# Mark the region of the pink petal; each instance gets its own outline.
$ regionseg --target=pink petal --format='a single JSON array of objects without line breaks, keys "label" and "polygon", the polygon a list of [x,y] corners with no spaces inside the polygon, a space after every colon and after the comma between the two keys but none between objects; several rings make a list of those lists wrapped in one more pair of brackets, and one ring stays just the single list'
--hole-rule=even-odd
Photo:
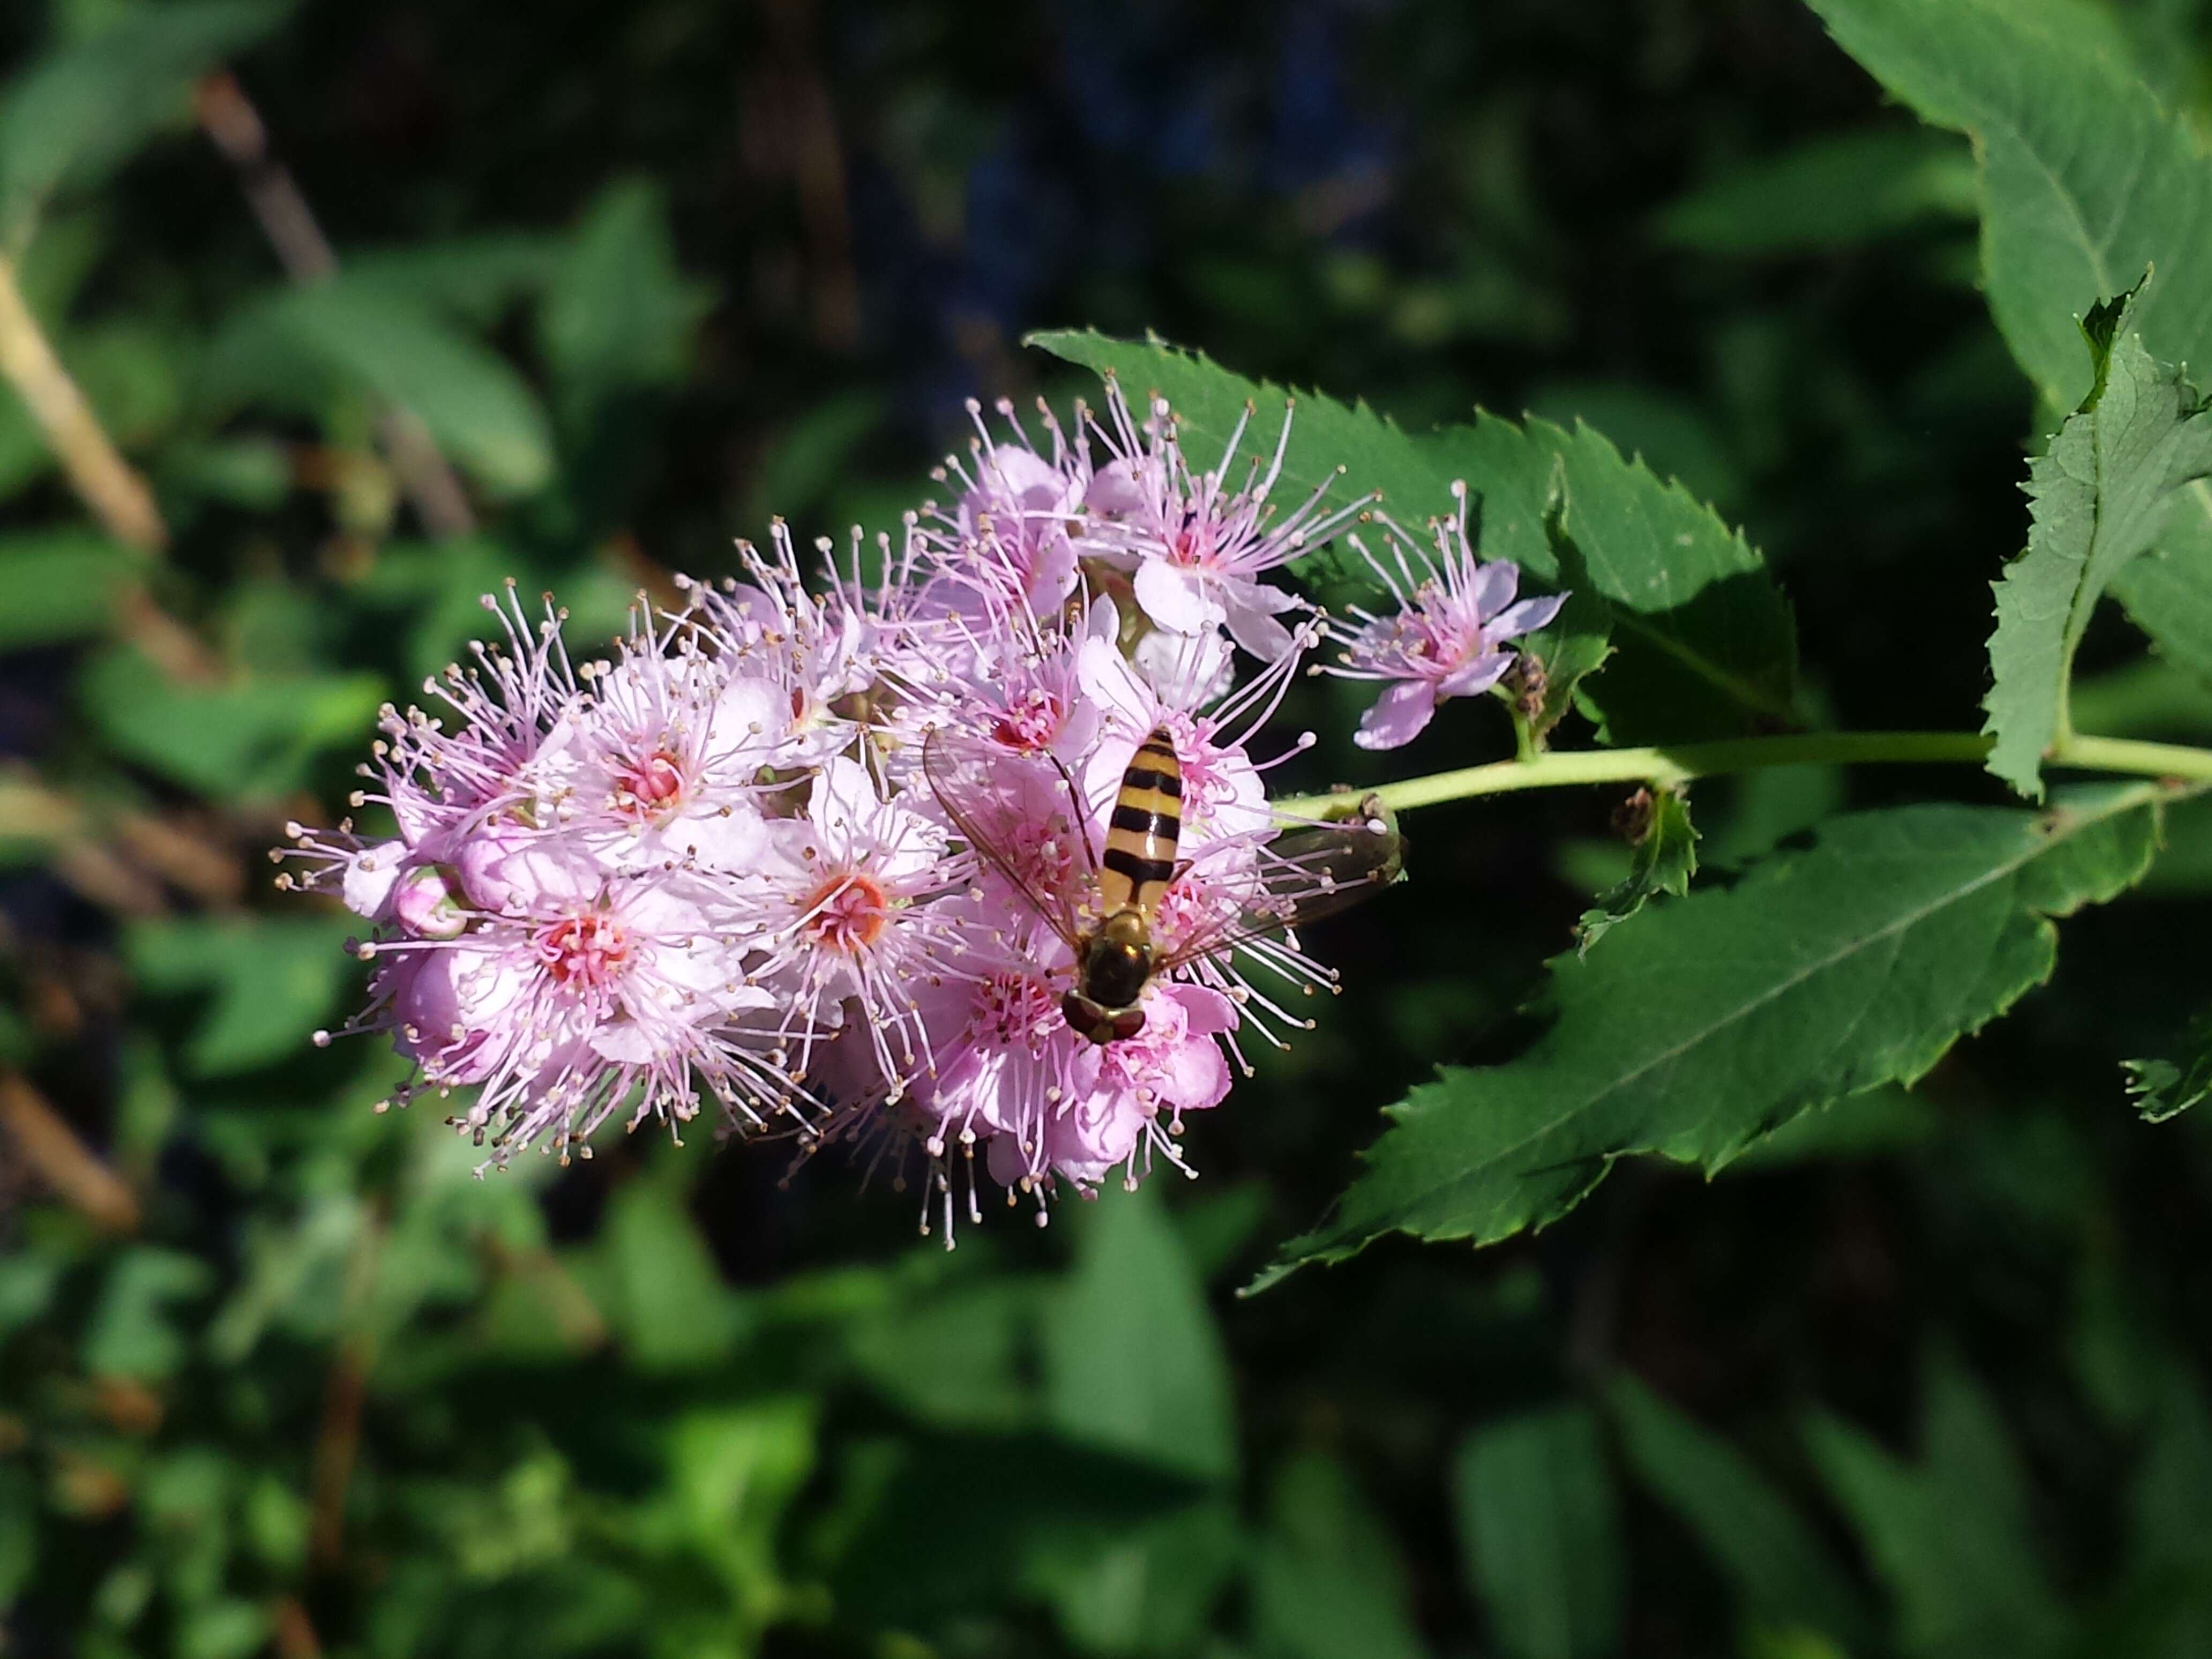
[{"label": "pink petal", "polygon": [[[1228,630],[1239,647],[1264,662],[1276,662],[1292,650],[1296,642],[1291,631],[1271,613],[1293,608],[1297,603],[1291,597],[1255,583],[1240,585],[1224,595],[1224,608]],[[1273,605],[1259,595],[1270,595],[1285,602]]]},{"label": "pink petal", "polygon": [[1407,681],[1390,685],[1363,718],[1354,737],[1355,744],[1372,750],[1395,748],[1411,741],[1429,722],[1435,709],[1436,689],[1426,681]]},{"label": "pink petal", "polygon": [[1499,559],[1479,564],[1470,589],[1480,617],[1490,618],[1511,602],[1517,589],[1518,567],[1510,560]]},{"label": "pink petal", "polygon": [[1483,626],[1486,635],[1495,641],[1509,639],[1545,626],[1553,619],[1569,596],[1563,593],[1525,599],[1505,609]]},{"label": "pink petal", "polygon": [[1509,650],[1485,654],[1463,665],[1442,679],[1436,687],[1437,696],[1443,697],[1461,697],[1472,696],[1488,690],[1502,678],[1514,660],[1514,653]]},{"label": "pink petal", "polygon": [[1223,620],[1222,607],[1208,595],[1206,586],[1194,574],[1154,557],[1139,564],[1133,585],[1138,604],[1156,625],[1176,633],[1196,635]]}]

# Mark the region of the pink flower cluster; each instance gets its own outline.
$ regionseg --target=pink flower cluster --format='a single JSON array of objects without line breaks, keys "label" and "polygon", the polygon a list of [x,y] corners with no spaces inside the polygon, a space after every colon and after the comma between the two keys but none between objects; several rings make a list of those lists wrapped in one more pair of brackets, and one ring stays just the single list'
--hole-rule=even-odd
[{"label": "pink flower cluster", "polygon": [[[1234,475],[1242,424],[1212,470],[1194,469],[1163,403],[1137,418],[1113,388],[1103,420],[1079,414],[1073,438],[1045,414],[1040,448],[1005,405],[945,475],[956,499],[908,515],[902,537],[822,552],[811,583],[780,522],[766,550],[739,544],[745,575],[714,587],[685,583],[682,605],[640,610],[611,658],[572,663],[552,605],[533,620],[510,592],[488,601],[506,636],[425,686],[431,708],[386,709],[356,805],[389,813],[388,836],[290,827],[306,873],[279,884],[330,887],[370,924],[371,1006],[344,1029],[387,1033],[416,1068],[400,1102],[434,1091],[496,1164],[533,1144],[568,1157],[609,1117],[688,1123],[712,1097],[720,1119],[741,1130],[787,1124],[807,1147],[851,1139],[904,1179],[917,1152],[925,1168],[924,1230],[980,1212],[975,1169],[1034,1199],[1174,1163],[1184,1115],[1218,1105],[1246,1043],[1304,1024],[1285,1000],[1332,981],[1287,933],[1249,925],[1296,911],[1334,878],[1325,857],[1307,863],[1270,811],[1253,744],[1326,624],[1309,604],[1262,578],[1342,529],[1367,503],[1328,509],[1322,490],[1277,512],[1283,445]],[[1060,1012],[1074,968],[1073,933],[1122,773],[1150,732],[1171,733],[1182,772],[1181,862],[1155,921],[1167,966],[1146,987],[1139,1034],[1106,1045],[1079,1037]]]}]

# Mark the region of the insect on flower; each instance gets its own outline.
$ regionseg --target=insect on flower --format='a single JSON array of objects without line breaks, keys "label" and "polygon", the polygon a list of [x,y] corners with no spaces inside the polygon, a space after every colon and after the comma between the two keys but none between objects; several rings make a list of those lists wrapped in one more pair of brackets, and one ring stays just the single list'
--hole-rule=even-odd
[{"label": "insect on flower", "polygon": [[[1182,770],[1171,732],[1164,726],[1150,732],[1124,770],[1107,822],[1103,850],[1093,846],[1093,818],[1071,773],[1049,756],[1042,762],[996,750],[941,726],[926,739],[923,770],[952,826],[1068,951],[1070,983],[1059,1005],[1068,1026],[1097,1046],[1130,1041],[1145,1029],[1144,995],[1153,981],[1224,956],[1247,942],[1285,933],[1368,897],[1397,878],[1401,851],[1396,830],[1372,814],[1354,822],[1302,825],[1278,836],[1232,837],[1209,844],[1200,860],[1177,858],[1182,828]],[[1080,846],[1080,861],[1059,852],[1058,837],[1038,838],[1018,811],[1006,811],[1013,769],[1052,765],[1071,809],[1066,834]],[[1162,927],[1170,896],[1182,899],[1172,933]]]}]

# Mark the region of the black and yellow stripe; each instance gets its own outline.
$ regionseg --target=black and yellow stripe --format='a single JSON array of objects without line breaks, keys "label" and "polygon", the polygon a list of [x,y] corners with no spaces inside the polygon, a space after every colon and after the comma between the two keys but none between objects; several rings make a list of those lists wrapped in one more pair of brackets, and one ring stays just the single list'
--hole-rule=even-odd
[{"label": "black and yellow stripe", "polygon": [[1100,874],[1100,909],[1104,917],[1133,908],[1150,920],[1174,873],[1181,824],[1182,770],[1170,736],[1163,727],[1153,731],[1137,751],[1125,772],[1110,817]]}]

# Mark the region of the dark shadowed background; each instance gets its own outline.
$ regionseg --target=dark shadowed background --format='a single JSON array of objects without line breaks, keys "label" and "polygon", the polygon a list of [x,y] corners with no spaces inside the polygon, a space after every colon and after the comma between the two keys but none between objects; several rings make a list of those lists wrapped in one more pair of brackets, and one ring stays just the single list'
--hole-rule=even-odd
[{"label": "dark shadowed background", "polygon": [[[2212,870],[2169,859],[2144,891],[2071,925],[2055,982],[1911,1093],[1866,1095],[1790,1127],[1717,1179],[1626,1166],[1563,1224],[1489,1252],[1394,1242],[1245,1301],[1234,1289],[1328,1206],[1390,1104],[1437,1062],[1510,1055],[1529,1035],[1516,1010],[1627,853],[1608,830],[1618,792],[1504,797],[1411,817],[1411,884],[1316,935],[1347,980],[1316,1033],[1193,1130],[1199,1181],[989,1219],[950,1254],[915,1241],[916,1202],[837,1160],[655,1134],[484,1181],[433,1109],[374,1115],[397,1064],[370,1043],[308,1046],[361,993],[335,908],[268,886],[283,822],[339,814],[375,709],[455,654],[501,577],[559,594],[586,646],[677,570],[714,576],[779,512],[808,532],[895,527],[979,398],[1096,391],[1021,340],[1045,325],[1157,331],[1249,374],[1364,399],[1415,426],[1488,409],[1584,418],[1743,524],[1793,599],[1817,700],[1848,726],[1976,725],[1990,579],[2020,544],[2033,401],[1976,293],[1972,157],[1891,108],[1808,14],[1774,0],[1279,0],[1279,3],[337,5],[27,1],[0,12],[0,229],[21,295],[159,509],[134,549],[88,515],[14,395],[0,403],[0,1654],[33,1656],[1149,1656],[1324,1659],[2197,1654],[2212,1650],[2212,1421],[2203,1397],[2212,1152],[2201,1117],[2147,1129],[2123,1105],[2113,1058],[2154,1049],[2191,1012]],[[1697,795],[1715,877],[1844,801],[1899,799],[1929,780],[1800,769]],[[1389,768],[1347,744],[1358,699],[1316,684],[1293,708],[1322,738],[1282,785],[1364,781],[1510,753],[1502,712],[1456,705]],[[2151,80],[2184,108],[2212,107],[2197,0],[2143,0],[2123,13]],[[2096,729],[2170,736],[2178,700],[2134,669],[2085,688]]]}]

